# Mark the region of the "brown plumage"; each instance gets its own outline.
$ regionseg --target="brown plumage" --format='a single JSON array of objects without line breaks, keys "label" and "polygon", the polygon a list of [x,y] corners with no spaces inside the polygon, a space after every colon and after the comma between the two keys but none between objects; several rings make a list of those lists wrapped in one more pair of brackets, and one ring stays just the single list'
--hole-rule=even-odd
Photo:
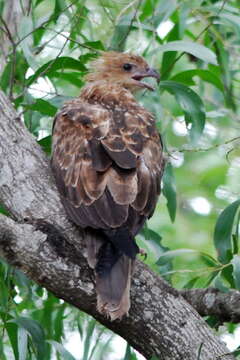
[{"label": "brown plumage", "polygon": [[[61,111],[56,116],[53,129],[53,144],[52,167],[63,204],[70,219],[76,224],[83,228],[94,229],[87,243],[89,265],[95,269],[96,277],[96,287],[98,298],[98,310],[114,319],[122,317],[129,309],[130,303],[129,296],[131,276],[136,255],[140,251],[135,242],[134,237],[142,227],[146,219],[153,214],[160,191],[160,182],[164,166],[161,141],[152,115],[135,100],[133,93],[140,89],[154,90],[148,85],[141,81],[145,77],[154,77],[158,79],[158,75],[155,70],[151,69],[143,58],[130,54],[125,53],[107,52],[92,63],[91,72],[86,76],[87,83],[81,92],[80,96],[65,104]],[[98,231],[98,241],[94,235],[94,231]]]}]

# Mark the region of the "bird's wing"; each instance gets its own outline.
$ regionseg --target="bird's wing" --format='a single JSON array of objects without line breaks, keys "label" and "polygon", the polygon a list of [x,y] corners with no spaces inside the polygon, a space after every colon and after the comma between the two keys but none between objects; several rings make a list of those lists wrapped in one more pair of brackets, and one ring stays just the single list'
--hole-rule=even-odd
[{"label": "bird's wing", "polygon": [[160,176],[163,166],[162,151],[158,134],[153,123],[153,119],[148,112],[142,110],[141,114],[132,113],[128,111],[118,110],[109,110],[99,105],[89,105],[79,99],[67,104],[57,116],[55,120],[53,135],[53,148],[52,165],[58,187],[68,213],[74,222],[84,227],[89,226],[95,228],[112,228],[119,227],[127,221],[130,209],[132,213],[137,212],[145,217],[149,217],[154,209],[160,189]]}]

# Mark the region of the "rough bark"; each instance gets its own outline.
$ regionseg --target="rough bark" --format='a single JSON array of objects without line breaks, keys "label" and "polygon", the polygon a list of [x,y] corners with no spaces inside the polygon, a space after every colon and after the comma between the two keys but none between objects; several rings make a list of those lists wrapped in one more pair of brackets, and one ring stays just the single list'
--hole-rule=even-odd
[{"label": "rough bark", "polygon": [[196,311],[202,316],[212,315],[216,317],[220,323],[226,322],[239,323],[240,321],[240,292],[235,290],[231,290],[228,292],[224,293],[219,290],[215,288],[208,288],[206,289],[199,289],[183,290],[178,292],[195,308]]},{"label": "rough bark", "polygon": [[42,285],[59,297],[91,315],[125,339],[148,359],[154,354],[163,360],[196,360],[199,346],[202,344],[201,355],[200,359],[209,360],[218,359],[233,359],[232,355],[223,355],[228,352],[223,342],[216,336],[199,315],[179,293],[138,260],[132,285],[131,298],[132,305],[129,316],[120,321],[111,322],[96,312],[96,303],[94,287],[93,272],[88,266],[85,257],[85,248],[84,243],[90,235],[78,229],[67,220],[52,178],[48,160],[33,138],[24,127],[6,97],[0,92],[0,201],[13,216],[14,220],[1,215],[0,220],[0,254],[11,263],[26,273],[29,277]]},{"label": "rough bark", "polygon": [[15,41],[16,37],[18,34],[18,29],[21,19],[25,14],[29,12],[31,4],[31,0],[21,0],[21,2],[18,0],[9,0],[4,2],[4,6],[3,10],[2,19],[0,19],[0,27],[1,25],[0,34],[0,51],[1,55],[0,68],[0,75],[7,62],[7,60],[9,53],[9,49],[12,53],[12,42]]}]

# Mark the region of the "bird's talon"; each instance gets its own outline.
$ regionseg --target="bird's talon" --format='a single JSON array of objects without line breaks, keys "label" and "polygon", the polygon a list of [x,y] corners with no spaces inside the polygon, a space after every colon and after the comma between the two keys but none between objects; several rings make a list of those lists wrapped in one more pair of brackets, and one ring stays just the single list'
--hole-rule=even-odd
[{"label": "bird's talon", "polygon": [[147,253],[145,249],[141,248],[140,247],[139,252],[140,256],[143,256],[144,257],[143,261],[145,261],[147,258]]}]

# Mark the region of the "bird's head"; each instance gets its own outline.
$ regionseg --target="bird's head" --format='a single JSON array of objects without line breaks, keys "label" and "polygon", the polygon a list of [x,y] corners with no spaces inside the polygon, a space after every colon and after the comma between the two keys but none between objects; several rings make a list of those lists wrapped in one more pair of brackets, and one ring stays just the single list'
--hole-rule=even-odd
[{"label": "bird's head", "polygon": [[145,77],[151,77],[155,78],[159,83],[160,76],[156,70],[150,67],[147,63],[142,57],[128,53],[122,53],[116,52],[110,51],[112,52],[105,52],[96,60],[91,63],[91,68],[89,73],[86,77],[86,80],[90,82],[99,81],[103,80],[118,84],[128,89],[132,92],[142,89],[147,89],[152,91],[155,89],[148,84],[142,81]]}]

